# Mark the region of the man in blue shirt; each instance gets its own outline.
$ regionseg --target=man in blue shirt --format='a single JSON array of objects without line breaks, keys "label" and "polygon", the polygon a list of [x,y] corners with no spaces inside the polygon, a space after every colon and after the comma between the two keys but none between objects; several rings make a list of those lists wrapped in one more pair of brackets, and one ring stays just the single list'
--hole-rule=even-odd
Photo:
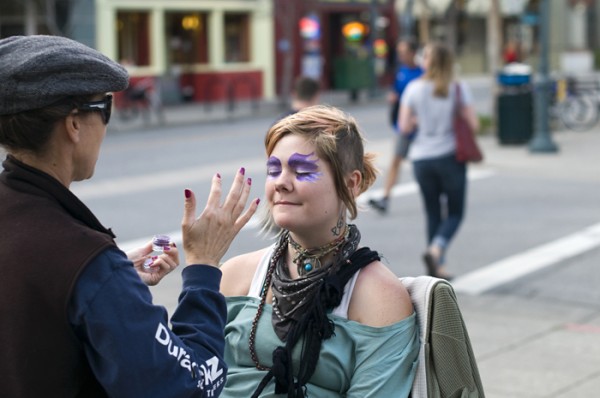
[{"label": "man in blue shirt", "polygon": [[369,199],[369,205],[383,214],[387,212],[388,202],[391,191],[399,176],[401,163],[408,151],[411,137],[399,134],[398,125],[398,116],[401,96],[409,82],[421,76],[423,72],[422,68],[417,64],[415,59],[418,48],[416,41],[409,39],[403,39],[398,42],[397,49],[397,53],[400,65],[396,74],[393,90],[388,97],[390,103],[392,108],[391,117],[391,123],[397,136],[396,139],[395,152],[386,176],[383,198],[377,199]]}]

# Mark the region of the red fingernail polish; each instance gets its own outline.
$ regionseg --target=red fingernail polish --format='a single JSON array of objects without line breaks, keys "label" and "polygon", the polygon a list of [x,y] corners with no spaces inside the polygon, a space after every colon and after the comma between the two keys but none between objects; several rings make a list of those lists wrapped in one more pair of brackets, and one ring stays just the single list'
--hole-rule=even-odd
[{"label": "red fingernail polish", "polygon": [[241,169],[240,167],[240,172],[243,176],[245,173],[245,168],[243,167]]},{"label": "red fingernail polish", "polygon": [[163,249],[164,251],[168,251],[171,250],[171,247],[169,246],[164,246]]},{"label": "red fingernail polish", "polygon": [[221,175],[218,173],[216,174],[217,178],[221,179]]},{"label": "red fingernail polish", "polygon": [[173,247],[177,247],[175,242],[171,243],[173,244]]},{"label": "red fingernail polish", "polygon": [[257,206],[260,202],[260,198],[257,198],[256,201]]},{"label": "red fingernail polish", "polygon": [[186,198],[190,198],[191,196],[191,191],[189,189],[185,189],[184,193]]},{"label": "red fingernail polish", "polygon": [[247,184],[250,185],[252,184],[252,179],[250,178],[247,179]]}]

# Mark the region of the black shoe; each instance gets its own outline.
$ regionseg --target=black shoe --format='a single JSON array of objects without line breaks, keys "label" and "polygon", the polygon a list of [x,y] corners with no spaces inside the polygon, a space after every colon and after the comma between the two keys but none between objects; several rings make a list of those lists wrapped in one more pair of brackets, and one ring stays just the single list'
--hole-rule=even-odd
[{"label": "black shoe", "polygon": [[373,208],[379,212],[379,213],[384,214],[387,212],[387,204],[388,202],[386,198],[382,198],[380,199],[369,199],[368,204]]},{"label": "black shoe", "polygon": [[439,272],[439,265],[435,258],[429,252],[425,252],[422,257],[426,267],[428,275],[434,277],[446,280],[446,281],[450,281],[453,279],[453,275],[447,274],[443,274]]},{"label": "black shoe", "polygon": [[422,257],[427,271],[428,276],[437,277],[437,272],[438,266],[437,262],[433,256],[428,252],[425,252]]}]

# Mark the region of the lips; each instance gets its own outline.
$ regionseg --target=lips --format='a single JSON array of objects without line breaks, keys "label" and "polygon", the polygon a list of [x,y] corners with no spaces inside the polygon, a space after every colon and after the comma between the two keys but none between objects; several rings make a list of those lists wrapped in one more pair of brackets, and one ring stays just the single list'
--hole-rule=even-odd
[{"label": "lips", "polygon": [[287,201],[282,200],[274,202],[274,205],[294,206],[298,206],[300,204]]}]

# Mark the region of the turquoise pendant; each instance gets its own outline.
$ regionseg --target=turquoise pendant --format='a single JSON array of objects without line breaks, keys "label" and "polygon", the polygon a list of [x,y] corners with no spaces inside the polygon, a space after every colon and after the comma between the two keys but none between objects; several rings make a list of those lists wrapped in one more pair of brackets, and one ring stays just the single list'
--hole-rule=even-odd
[{"label": "turquoise pendant", "polygon": [[301,277],[313,271],[321,268],[321,264],[319,259],[316,257],[309,257],[301,260],[297,267],[298,273]]}]

